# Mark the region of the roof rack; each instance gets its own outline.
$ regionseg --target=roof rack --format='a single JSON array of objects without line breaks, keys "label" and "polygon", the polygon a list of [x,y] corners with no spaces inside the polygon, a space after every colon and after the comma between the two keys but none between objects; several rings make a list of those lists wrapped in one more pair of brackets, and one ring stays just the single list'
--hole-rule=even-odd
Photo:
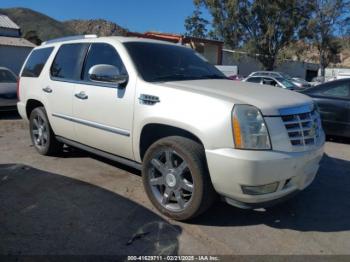
[{"label": "roof rack", "polygon": [[83,35],[71,36],[58,38],[50,40],[44,42],[43,41],[41,45],[44,45],[54,43],[68,41],[77,40],[93,38],[97,38],[98,36],[94,34],[89,34],[91,35]]}]

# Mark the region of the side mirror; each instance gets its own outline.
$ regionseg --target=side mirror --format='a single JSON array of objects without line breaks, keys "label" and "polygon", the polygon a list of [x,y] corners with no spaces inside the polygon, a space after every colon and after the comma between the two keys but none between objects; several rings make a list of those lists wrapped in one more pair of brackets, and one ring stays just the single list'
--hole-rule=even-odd
[{"label": "side mirror", "polygon": [[116,67],[112,65],[103,64],[99,64],[90,68],[88,72],[89,78],[91,81],[98,82],[106,83],[125,84],[128,80],[128,76],[126,75],[121,75],[119,69]]}]

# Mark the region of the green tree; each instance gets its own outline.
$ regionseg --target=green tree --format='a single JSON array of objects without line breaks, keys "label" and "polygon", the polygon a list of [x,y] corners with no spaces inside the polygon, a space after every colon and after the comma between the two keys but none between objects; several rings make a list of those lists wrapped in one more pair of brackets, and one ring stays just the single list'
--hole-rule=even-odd
[{"label": "green tree", "polygon": [[269,1],[259,0],[253,1],[242,1],[240,8],[241,15],[239,21],[245,32],[245,42],[249,42],[251,51],[259,54],[257,58],[264,66],[268,70],[273,70],[280,50],[281,50],[295,40],[298,32],[301,27],[303,19],[302,18],[307,10],[305,7],[305,2],[302,0],[291,0],[287,1],[283,0],[271,0]]},{"label": "green tree", "polygon": [[349,14],[350,2],[345,0],[311,0],[309,3],[311,7],[311,12],[304,29],[301,33],[301,36],[312,41],[310,42],[316,46],[319,54],[319,60],[321,71],[321,75],[325,76],[325,69],[339,53],[341,49],[341,45],[339,37],[337,34],[341,33],[342,27],[346,25],[345,21],[349,22]]},{"label": "green tree", "polygon": [[198,9],[199,7],[204,6],[210,13],[212,17],[212,23],[213,31],[210,32],[211,37],[216,39],[223,40],[225,44],[232,48],[237,48],[239,45],[241,40],[242,34],[241,25],[237,22],[240,14],[238,7],[240,0],[193,0]]},{"label": "green tree", "polygon": [[271,70],[274,68],[279,51],[296,38],[298,31],[301,27],[303,19],[302,18],[308,10],[304,8],[308,0],[269,0],[271,1],[262,0],[194,0],[196,5],[202,5],[207,8],[213,17],[213,26],[216,30],[216,33],[221,36],[225,43],[232,48],[235,48],[244,46],[246,50],[257,55],[257,59],[263,64],[266,69]]},{"label": "green tree", "polygon": [[209,23],[206,19],[202,18],[202,12],[201,12],[198,7],[192,14],[192,15],[187,17],[185,20],[185,27],[186,31],[185,35],[194,37],[203,38],[207,37],[207,26]]}]

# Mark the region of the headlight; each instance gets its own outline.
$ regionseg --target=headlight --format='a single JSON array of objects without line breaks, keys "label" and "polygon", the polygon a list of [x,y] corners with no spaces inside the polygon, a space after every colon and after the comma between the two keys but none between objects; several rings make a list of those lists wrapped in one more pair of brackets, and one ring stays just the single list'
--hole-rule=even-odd
[{"label": "headlight", "polygon": [[264,120],[262,115],[259,110],[255,107],[250,105],[235,105],[233,111],[232,119],[233,127],[233,133],[235,145],[235,148],[242,149],[265,150],[271,149],[271,145],[267,127]]}]

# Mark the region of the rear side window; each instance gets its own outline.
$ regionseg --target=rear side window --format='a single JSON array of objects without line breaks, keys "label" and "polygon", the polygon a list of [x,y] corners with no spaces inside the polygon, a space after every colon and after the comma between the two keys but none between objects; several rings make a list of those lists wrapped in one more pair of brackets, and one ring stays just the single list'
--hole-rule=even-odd
[{"label": "rear side window", "polygon": [[245,81],[255,83],[260,83],[261,82],[261,78],[259,77],[252,77],[250,78],[249,78]]},{"label": "rear side window", "polygon": [[16,83],[17,81],[16,76],[9,71],[8,70],[0,69],[0,83]]},{"label": "rear side window", "polygon": [[276,81],[270,78],[263,78],[263,84],[268,85],[275,85],[278,83]]},{"label": "rear side window", "polygon": [[35,50],[31,53],[29,58],[28,59],[24,68],[21,76],[24,77],[39,77],[44,66],[51,53],[52,53],[53,47],[48,47],[50,48],[44,48]]},{"label": "rear side window", "polygon": [[53,77],[70,80],[80,80],[80,76],[83,63],[85,55],[90,44],[79,43],[77,44],[66,44],[61,46],[55,58],[51,67],[51,76]]},{"label": "rear side window", "polygon": [[119,69],[120,74],[127,74],[126,70],[122,61],[115,48],[112,46],[108,44],[102,43],[97,43],[91,45],[86,61],[84,67],[83,75],[83,79],[87,81],[89,80],[88,72],[90,68],[96,65],[101,64],[113,65]]}]

